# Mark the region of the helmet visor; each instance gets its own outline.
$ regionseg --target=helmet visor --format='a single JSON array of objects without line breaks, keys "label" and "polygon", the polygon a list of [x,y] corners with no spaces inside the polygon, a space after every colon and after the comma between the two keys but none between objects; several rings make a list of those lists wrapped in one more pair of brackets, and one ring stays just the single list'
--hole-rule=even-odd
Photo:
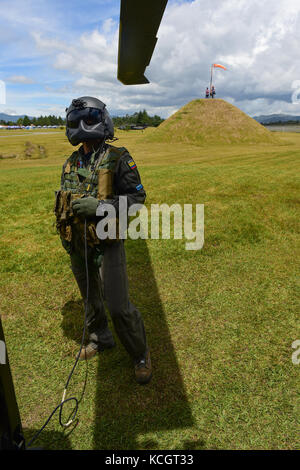
[{"label": "helmet visor", "polygon": [[86,108],[82,109],[76,109],[70,112],[67,116],[67,127],[73,129],[78,128],[80,121],[83,120],[85,124],[90,125],[94,125],[99,123],[102,122],[103,116],[103,115],[102,111],[96,108]]}]

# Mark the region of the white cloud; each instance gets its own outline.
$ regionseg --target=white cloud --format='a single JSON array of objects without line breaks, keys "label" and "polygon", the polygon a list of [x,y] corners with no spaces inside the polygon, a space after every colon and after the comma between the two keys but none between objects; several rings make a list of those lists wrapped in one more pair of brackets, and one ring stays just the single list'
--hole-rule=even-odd
[{"label": "white cloud", "polygon": [[30,78],[23,75],[14,75],[6,79],[6,81],[12,83],[27,84],[31,84],[35,82]]},{"label": "white cloud", "polygon": [[41,32],[33,31],[31,34],[35,41],[37,48],[41,50],[44,53],[53,54],[53,51],[57,52],[59,50],[71,50],[71,46],[69,46],[61,41],[57,39],[43,36]]},{"label": "white cloud", "polygon": [[106,35],[110,33],[114,30],[116,26],[116,22],[111,18],[109,18],[104,21],[102,28],[103,33]]},{"label": "white cloud", "polygon": [[[126,87],[117,81],[118,24],[111,18],[106,19],[98,29],[78,35],[76,41],[68,39],[70,35],[63,41],[51,35],[34,32],[34,38],[40,53],[50,57],[54,70],[63,71],[74,82],[69,91],[76,95],[93,94],[101,98],[112,111],[122,110],[130,112],[139,108],[145,108],[151,113],[159,113],[165,117],[192,99],[203,97],[204,91],[209,82],[210,64],[217,62],[222,63],[228,67],[227,73],[217,69],[214,77],[218,96],[229,100],[248,112],[254,114],[280,112],[299,113],[298,108],[291,103],[292,85],[294,80],[300,79],[300,64],[299,45],[300,39],[299,0],[226,0],[216,0],[212,3],[201,0],[195,0],[189,3],[181,1],[177,3],[169,2],[158,35],[158,41],[149,70],[145,74],[151,81],[151,85],[131,86]],[[37,20],[35,30],[42,31]]]}]

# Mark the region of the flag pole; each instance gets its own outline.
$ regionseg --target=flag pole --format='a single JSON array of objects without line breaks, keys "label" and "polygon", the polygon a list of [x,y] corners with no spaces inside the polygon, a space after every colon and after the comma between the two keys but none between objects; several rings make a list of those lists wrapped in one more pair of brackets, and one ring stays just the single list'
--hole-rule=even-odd
[{"label": "flag pole", "polygon": [[[213,65],[211,65],[211,71],[210,86],[210,96],[212,92],[212,86],[213,72]],[[212,99],[212,96],[211,97]]]}]

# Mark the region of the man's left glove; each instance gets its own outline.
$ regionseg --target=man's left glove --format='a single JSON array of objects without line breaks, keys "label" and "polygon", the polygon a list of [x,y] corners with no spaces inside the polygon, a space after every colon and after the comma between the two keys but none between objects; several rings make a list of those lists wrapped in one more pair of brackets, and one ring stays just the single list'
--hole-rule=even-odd
[{"label": "man's left glove", "polygon": [[73,201],[72,204],[72,208],[75,215],[84,218],[88,218],[95,217],[96,213],[97,207],[100,201],[96,198],[92,197],[88,197],[80,198]]}]

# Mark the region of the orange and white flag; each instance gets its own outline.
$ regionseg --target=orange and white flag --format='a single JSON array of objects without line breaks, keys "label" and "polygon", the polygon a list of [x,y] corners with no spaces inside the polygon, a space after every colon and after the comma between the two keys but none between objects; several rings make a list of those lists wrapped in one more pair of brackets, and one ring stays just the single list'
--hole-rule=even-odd
[{"label": "orange and white flag", "polygon": [[226,70],[228,69],[224,66],[219,64],[213,64],[213,67],[217,68],[221,68],[225,70]]}]

